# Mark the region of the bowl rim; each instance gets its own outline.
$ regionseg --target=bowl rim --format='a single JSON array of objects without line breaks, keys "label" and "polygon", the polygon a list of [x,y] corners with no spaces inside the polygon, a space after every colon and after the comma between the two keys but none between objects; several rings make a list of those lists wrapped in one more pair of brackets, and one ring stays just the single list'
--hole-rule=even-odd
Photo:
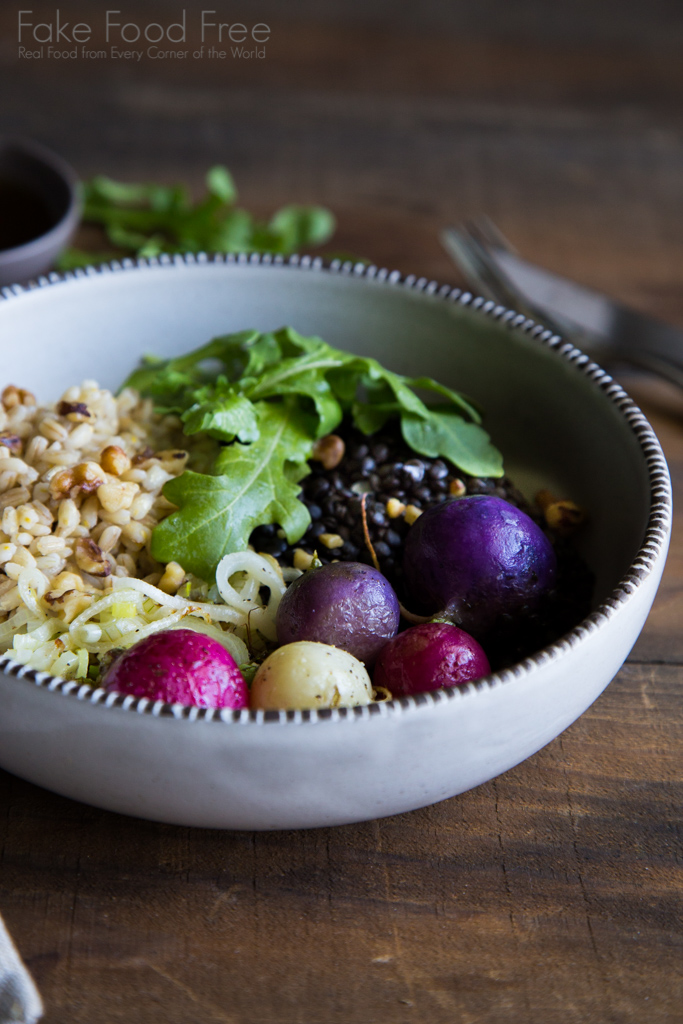
[{"label": "bowl rim", "polygon": [[671,528],[672,496],[668,466],[659,442],[648,420],[623,388],[589,356],[557,334],[520,313],[458,287],[364,263],[299,255],[186,253],[145,258],[125,258],[61,273],[53,272],[25,285],[14,284],[0,289],[0,302],[10,301],[29,292],[60,285],[69,285],[85,278],[116,273],[209,264],[221,264],[315,272],[377,282],[425,294],[469,308],[512,330],[534,338],[589,379],[617,409],[637,439],[648,469],[650,509],[644,539],[628,570],[608,597],[566,634],[510,667],[462,685],[360,706],[303,710],[264,710],[195,707],[112,693],[76,680],[70,681],[24,665],[5,654],[0,656],[0,673],[23,680],[65,698],[142,715],[186,721],[217,722],[228,725],[299,724],[303,722],[353,721],[409,711],[475,695],[483,690],[493,690],[524,677],[568,652],[613,618],[650,575],[661,555],[665,553]]},{"label": "bowl rim", "polygon": [[82,202],[80,184],[76,172],[61,156],[36,141],[18,136],[2,135],[0,139],[0,151],[4,149],[14,149],[33,159],[51,171],[62,180],[67,190],[68,200],[66,208],[61,216],[47,231],[17,246],[6,249],[0,249],[0,267],[6,270],[14,264],[19,264],[48,248],[55,242],[60,240],[67,226],[75,225],[80,213]]}]

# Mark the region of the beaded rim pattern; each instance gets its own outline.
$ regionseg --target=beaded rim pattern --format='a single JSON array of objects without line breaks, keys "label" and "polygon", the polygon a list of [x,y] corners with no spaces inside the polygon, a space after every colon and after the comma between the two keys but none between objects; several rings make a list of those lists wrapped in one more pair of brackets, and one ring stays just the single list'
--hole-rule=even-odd
[{"label": "beaded rim pattern", "polygon": [[468,697],[481,690],[508,684],[569,651],[615,615],[652,570],[666,544],[671,525],[672,501],[668,468],[661,447],[647,419],[620,385],[587,355],[555,333],[521,314],[459,288],[371,265],[295,255],[288,257],[266,254],[190,254],[128,259],[62,273],[53,272],[26,286],[14,285],[0,289],[0,301],[11,300],[28,292],[89,277],[164,266],[173,267],[210,263],[293,268],[375,281],[432,296],[475,310],[513,330],[520,331],[554,350],[587,377],[619,411],[636,436],[648,468],[650,491],[650,511],[644,540],[630,568],[608,598],[567,634],[511,667],[467,684],[358,707],[296,711],[235,710],[191,707],[113,693],[76,681],[68,681],[26,666],[4,655],[0,659],[0,672],[31,682],[43,689],[93,704],[149,715],[192,721],[215,721],[233,724],[299,723],[347,720],[352,722]]}]

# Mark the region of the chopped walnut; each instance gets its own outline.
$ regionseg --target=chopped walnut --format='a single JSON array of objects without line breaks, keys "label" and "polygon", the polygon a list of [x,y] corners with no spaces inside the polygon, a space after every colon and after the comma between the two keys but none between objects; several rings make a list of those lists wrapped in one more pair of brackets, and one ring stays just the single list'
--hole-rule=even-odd
[{"label": "chopped walnut", "polygon": [[76,465],[73,470],[75,482],[85,494],[91,494],[97,490],[105,481],[104,473],[100,466],[94,462],[86,462]]},{"label": "chopped walnut", "polygon": [[75,559],[79,568],[93,576],[106,577],[111,574],[111,564],[102,549],[88,536],[77,540],[75,546]]},{"label": "chopped walnut", "polygon": [[543,512],[547,526],[560,536],[565,537],[570,536],[578,530],[587,520],[587,516],[584,510],[570,499],[559,499],[547,490],[541,490],[536,496],[536,502]]},{"label": "chopped walnut", "polygon": [[0,434],[0,444],[16,454],[22,454],[23,443],[22,440],[19,436],[8,431],[2,431]]},{"label": "chopped walnut", "polygon": [[95,462],[84,462],[75,466],[61,471],[53,476],[49,485],[51,496],[58,501],[69,496],[75,487],[84,494],[91,494],[105,483],[105,474],[101,467]]},{"label": "chopped walnut", "polygon": [[139,467],[144,463],[155,457],[155,452],[150,446],[146,446],[142,451],[138,453],[133,457],[132,464]]},{"label": "chopped walnut", "polygon": [[71,623],[74,619],[92,603],[94,596],[75,589],[62,592],[48,591],[43,598],[50,606],[52,611],[67,623]]},{"label": "chopped walnut", "polygon": [[20,389],[13,385],[8,385],[2,392],[0,396],[0,400],[6,411],[19,405],[25,405],[36,406],[36,401],[35,396],[30,392],[25,389]]},{"label": "chopped walnut", "polygon": [[65,417],[73,422],[86,422],[92,420],[93,417],[86,404],[82,402],[73,402],[61,401],[57,407],[58,414]]}]

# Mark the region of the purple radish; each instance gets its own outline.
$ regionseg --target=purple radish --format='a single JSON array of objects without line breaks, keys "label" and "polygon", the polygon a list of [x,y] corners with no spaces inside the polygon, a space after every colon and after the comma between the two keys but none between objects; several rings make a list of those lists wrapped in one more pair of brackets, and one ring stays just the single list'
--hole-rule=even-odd
[{"label": "purple radish", "polygon": [[490,666],[485,652],[472,636],[450,623],[428,622],[410,628],[398,635],[385,646],[380,654],[375,667],[373,681],[374,687],[386,687],[394,697],[402,697],[450,686],[461,685],[490,673]]},{"label": "purple radish", "polygon": [[400,619],[399,602],[388,580],[377,570],[365,564],[352,562],[337,562],[307,571],[289,586],[279,605],[276,622],[278,640],[281,645],[301,641],[311,641],[331,645],[347,652],[367,664],[372,665],[383,646],[397,633]]},{"label": "purple radish", "polygon": [[154,634],[143,639],[117,657],[106,671],[101,684],[106,690],[142,698],[202,707],[223,708],[246,708],[249,702],[246,683],[233,658],[219,642],[203,634],[187,629],[171,629]]},{"label": "purple radish", "polygon": [[551,590],[555,582],[557,563],[554,550],[548,538],[529,516],[504,500],[489,496],[471,496],[446,501],[425,511],[411,527],[406,540],[403,563],[410,609],[431,614],[442,613],[476,637],[484,636],[501,621],[507,621],[536,608],[545,594]]}]

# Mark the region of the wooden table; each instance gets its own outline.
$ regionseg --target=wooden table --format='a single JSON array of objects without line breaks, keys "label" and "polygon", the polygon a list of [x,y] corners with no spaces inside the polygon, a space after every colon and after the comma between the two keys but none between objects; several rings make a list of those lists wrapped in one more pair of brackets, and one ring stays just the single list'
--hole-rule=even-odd
[{"label": "wooden table", "polygon": [[[592,708],[554,742],[523,764],[473,792],[407,815],[341,828],[266,834],[203,831],[146,823],[82,806],[0,773],[0,908],[46,1000],[46,1024],[354,1024],[432,1022],[475,1024],[679,1024],[683,1019],[682,802],[683,514],[676,512],[671,556],[654,610],[626,665]],[[435,237],[439,226],[485,210],[529,258],[683,326],[683,74],[679,54],[683,23],[671,4],[605,3],[589,16],[581,4],[491,3],[386,9],[380,0],[337,8],[263,2],[255,16],[273,27],[265,60],[171,63],[20,61],[16,49],[16,12],[5,4],[0,15],[0,130],[35,136],[64,153],[82,173],[186,180],[199,189],[205,168],[221,160],[233,168],[246,205],[269,211],[284,201],[319,201],[333,206],[340,223],[337,245],[386,265],[458,283]],[[683,397],[664,385],[631,374],[627,384],[650,416],[670,461],[678,508],[683,507]],[[139,0],[137,21],[166,20],[183,5]],[[105,3],[75,0],[62,17],[102,22]],[[50,3],[33,0],[34,22],[55,16]]]}]

